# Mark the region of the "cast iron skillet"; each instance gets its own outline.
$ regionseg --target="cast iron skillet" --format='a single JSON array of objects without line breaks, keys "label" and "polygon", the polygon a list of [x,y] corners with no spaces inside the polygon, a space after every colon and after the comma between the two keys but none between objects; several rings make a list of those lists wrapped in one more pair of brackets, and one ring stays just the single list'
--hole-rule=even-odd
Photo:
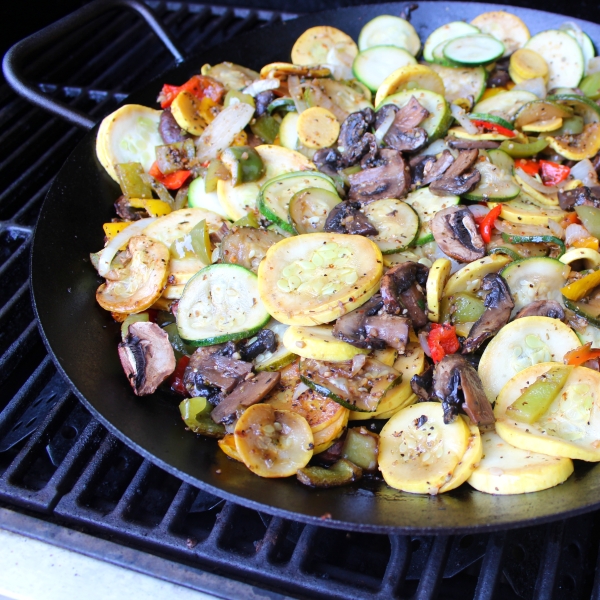
[{"label": "cast iron skillet", "polygon": [[[164,392],[143,398],[134,397],[117,358],[119,327],[95,302],[95,290],[101,282],[87,256],[103,247],[102,223],[114,217],[113,202],[121,192],[95,158],[96,127],[79,143],[55,179],[43,206],[35,234],[32,255],[32,287],[35,306],[47,345],[57,365],[87,408],[117,437],[163,469],[193,485],[246,506],[272,514],[320,525],[371,532],[406,532],[443,533],[490,530],[548,521],[588,511],[600,505],[600,465],[579,463],[573,476],[563,485],[537,493],[507,497],[487,495],[474,490],[466,484],[459,489],[436,497],[413,495],[396,491],[381,483],[360,482],[352,486],[316,491],[299,484],[295,479],[271,480],[258,478],[240,464],[225,457],[214,440],[199,438],[185,430],[177,406],[178,400]],[[294,40],[308,27],[321,24],[336,26],[356,39],[363,25],[378,14],[399,14],[403,4],[385,4],[332,10],[254,31],[207,51],[148,84],[126,101],[153,106],[162,82],[182,83],[206,62],[213,64],[226,60],[257,69],[270,62],[288,60]],[[484,11],[506,8],[497,5],[450,2],[421,2],[412,19],[423,41],[438,26],[456,19],[469,20]],[[533,33],[550,28],[557,28],[567,18],[543,12],[513,7],[509,9],[524,20]],[[600,41],[600,25],[578,22],[598,45]]]}]

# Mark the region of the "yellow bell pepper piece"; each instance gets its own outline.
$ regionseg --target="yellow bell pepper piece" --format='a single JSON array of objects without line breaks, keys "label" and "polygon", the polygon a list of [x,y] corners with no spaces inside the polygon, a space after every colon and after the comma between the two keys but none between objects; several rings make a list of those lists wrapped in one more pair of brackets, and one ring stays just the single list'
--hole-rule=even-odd
[{"label": "yellow bell pepper piece", "polygon": [[241,131],[234,139],[231,145],[234,146],[244,146],[248,145],[248,137],[245,131]]},{"label": "yellow bell pepper piece", "polygon": [[592,236],[583,239],[577,240],[573,243],[573,247],[580,248],[589,248],[597,251],[599,248],[599,240]]},{"label": "yellow bell pepper piece", "polygon": [[564,296],[570,300],[577,301],[583,298],[593,289],[600,284],[600,270],[593,272],[574,282],[562,288],[561,291]]},{"label": "yellow bell pepper piece", "polygon": [[562,189],[564,191],[569,191],[581,186],[583,186],[583,182],[582,181],[577,179],[573,179],[565,184]]},{"label": "yellow bell pepper piece", "polygon": [[103,228],[105,235],[109,241],[113,239],[117,235],[131,224],[131,221],[127,221],[123,222],[111,222],[103,224]]},{"label": "yellow bell pepper piece", "polygon": [[495,96],[505,92],[508,91],[507,88],[503,87],[497,87],[493,88],[487,88],[484,92],[480,100],[481,101]]},{"label": "yellow bell pepper piece", "polygon": [[201,117],[208,123],[212,122],[216,117],[222,109],[222,107],[209,97],[205,96],[200,102],[198,111]]},{"label": "yellow bell pepper piece", "polygon": [[172,210],[170,205],[166,201],[151,199],[153,200],[144,200],[143,209],[144,207],[151,217],[160,217],[169,214]]}]

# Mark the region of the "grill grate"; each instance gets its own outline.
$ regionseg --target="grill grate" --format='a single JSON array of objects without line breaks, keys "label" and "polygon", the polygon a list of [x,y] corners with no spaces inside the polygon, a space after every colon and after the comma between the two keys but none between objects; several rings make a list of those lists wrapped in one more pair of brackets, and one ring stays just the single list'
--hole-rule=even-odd
[{"label": "grill grate", "polygon": [[[371,535],[330,530],[265,515],[222,500],[182,482],[148,462],[110,435],[78,402],[61,379],[42,345],[30,304],[27,261],[33,229],[43,198],[55,174],[83,133],[19,99],[3,84],[0,88],[0,226],[0,503],[16,509],[194,567],[220,573],[230,578],[301,597],[353,599],[372,598],[556,598],[587,597],[600,586],[593,579],[598,552],[599,516],[597,512],[556,524],[494,534],[447,537]],[[171,65],[172,58],[134,15],[108,15],[64,38],[28,66],[27,73],[45,93],[97,118],[113,110],[128,92]],[[148,2],[183,49],[190,53],[266,23],[291,18],[291,14],[168,2]],[[244,586],[229,588],[230,597],[243,597]]]}]

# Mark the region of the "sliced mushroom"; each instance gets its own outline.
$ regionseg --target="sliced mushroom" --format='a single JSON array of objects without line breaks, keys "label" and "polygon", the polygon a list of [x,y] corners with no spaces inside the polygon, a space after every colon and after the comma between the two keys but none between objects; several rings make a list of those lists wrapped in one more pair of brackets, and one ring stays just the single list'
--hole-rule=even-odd
[{"label": "sliced mushroom", "polygon": [[176,365],[174,352],[166,332],[154,323],[146,321],[133,323],[129,327],[127,336],[124,342],[120,343],[118,347],[118,353],[123,368],[136,395],[141,396],[153,393],[164,380],[174,372]]},{"label": "sliced mushroom", "polygon": [[514,318],[515,319],[532,316],[541,316],[558,319],[562,321],[565,319],[565,312],[562,306],[557,301],[551,300],[539,300],[528,305],[518,312]]},{"label": "sliced mushroom", "polygon": [[231,392],[252,370],[252,364],[229,356],[223,356],[219,350],[208,354],[204,349],[200,349],[191,356],[190,361],[184,373],[184,384],[191,396],[206,395],[206,393],[196,393],[206,387],[216,388],[225,393]]},{"label": "sliced mushroom", "polygon": [[256,334],[254,341],[250,342],[239,350],[242,360],[248,362],[252,361],[258,356],[266,352],[275,352],[277,345],[277,340],[274,332],[269,329],[263,329]]},{"label": "sliced mushroom", "polygon": [[365,321],[367,317],[376,316],[383,307],[383,301],[380,294],[375,294],[373,297],[360,307],[338,318],[333,328],[333,334],[335,337],[360,348],[375,349],[381,349],[385,347],[385,342],[378,339],[368,337],[365,328]]},{"label": "sliced mushroom", "polygon": [[426,401],[429,400],[432,394],[433,378],[434,369],[431,364],[422,374],[413,376],[410,383],[412,391],[422,400]]},{"label": "sliced mushroom", "polygon": [[222,243],[223,239],[231,232],[228,222],[224,221],[219,229],[215,232],[209,233],[210,241],[214,244],[218,244]]},{"label": "sliced mushroom", "polygon": [[399,109],[391,125],[383,139],[387,146],[391,147],[399,151],[406,151],[411,152],[419,149],[426,145],[428,137],[424,129],[417,126],[429,116],[429,112],[412,96],[410,101],[406,105]]},{"label": "sliced mushroom", "polygon": [[267,112],[267,108],[276,97],[273,91],[268,90],[258,93],[255,97],[255,117],[257,118],[261,116]]},{"label": "sliced mushroom", "polygon": [[381,166],[384,162],[379,155],[379,146],[373,133],[366,133],[363,137],[363,142],[365,143],[367,150],[361,160],[361,168],[366,169]]},{"label": "sliced mushroom", "polygon": [[238,412],[242,411],[250,406],[259,402],[267,396],[275,387],[279,382],[281,373],[277,372],[264,372],[258,373],[255,377],[246,380],[241,383],[212,410],[211,417],[217,423],[230,423],[237,418]]},{"label": "sliced mushroom", "polygon": [[387,104],[379,108],[375,114],[375,121],[374,126],[375,130],[379,129],[380,127],[388,118],[391,113],[394,113],[394,115],[399,111],[399,107],[394,104]]},{"label": "sliced mushroom", "polygon": [[444,150],[438,158],[432,156],[418,157],[422,160],[414,161],[414,167],[411,160],[412,174],[412,186],[419,187],[427,185],[441,178],[444,174],[454,162],[454,158],[448,150]]},{"label": "sliced mushroom", "polygon": [[508,71],[509,67],[509,59],[501,59],[496,62],[487,80],[487,86],[491,88],[504,87],[512,81]]},{"label": "sliced mushroom", "polygon": [[462,353],[466,354],[474,352],[488,339],[496,334],[509,320],[514,304],[508,284],[501,275],[494,273],[489,273],[483,279],[481,288],[488,293],[484,301],[485,311],[472,327],[467,338],[464,343]]},{"label": "sliced mushroom", "polygon": [[471,420],[483,430],[492,428],[495,422],[492,406],[487,398],[476,370],[465,357],[455,354],[446,355],[435,367],[433,390],[434,394],[442,403],[444,411],[444,423],[450,423],[454,421],[460,408],[468,415]]},{"label": "sliced mushroom", "polygon": [[336,176],[339,169],[343,169],[343,159],[340,153],[335,148],[324,148],[319,150],[314,154],[313,159],[314,164],[317,166],[318,170],[327,175],[332,176]]},{"label": "sliced mushroom", "polygon": [[370,222],[366,216],[360,210],[361,205],[357,202],[347,202],[339,202],[331,211],[326,220],[324,227],[324,232],[330,232],[368,236],[377,235],[378,231]]},{"label": "sliced mushroom", "polygon": [[431,222],[431,231],[440,249],[448,256],[462,262],[471,262],[481,258],[485,255],[485,245],[476,225],[472,212],[463,206],[452,206],[437,212]]},{"label": "sliced mushroom", "polygon": [[427,325],[428,321],[425,298],[422,290],[426,283],[429,269],[420,263],[410,262],[405,262],[389,269],[381,279],[381,293],[386,312],[393,315],[405,315],[412,321],[413,327],[417,330]]},{"label": "sliced mushroom", "polygon": [[558,197],[560,208],[564,210],[572,210],[577,206],[592,206],[600,209],[600,200],[589,187],[581,186],[574,189],[566,191],[559,190]]},{"label": "sliced mushroom", "polygon": [[162,111],[159,122],[159,132],[165,144],[171,144],[184,141],[192,136],[181,128],[173,116],[170,108],[167,108]]},{"label": "sliced mushroom", "polygon": [[387,148],[380,151],[380,155],[383,162],[382,166],[363,170],[348,177],[350,183],[349,200],[359,202],[363,204],[385,198],[403,198],[407,193],[410,186],[410,171],[401,154],[395,150]]},{"label": "sliced mushroom", "polygon": [[375,338],[383,341],[389,346],[397,350],[400,354],[404,354],[409,337],[410,322],[408,318],[386,314],[367,317],[365,320],[365,331],[368,338]]},{"label": "sliced mushroom", "polygon": [[122,219],[128,221],[134,221],[149,217],[149,215],[145,209],[136,209],[132,207],[127,196],[122,195],[115,201],[114,206],[117,215]]},{"label": "sliced mushroom", "polygon": [[350,166],[358,163],[363,156],[368,151],[369,141],[363,139],[365,135],[373,124],[375,119],[374,111],[368,108],[363,110],[352,113],[345,119],[341,126],[338,141],[339,150],[345,166]]},{"label": "sliced mushroom", "polygon": [[486,149],[495,149],[500,146],[500,142],[489,140],[465,140],[452,137],[447,137],[447,143],[450,148],[461,150]]},{"label": "sliced mushroom", "polygon": [[460,151],[458,156],[451,166],[445,172],[443,177],[432,183],[429,189],[434,194],[439,196],[452,195],[461,195],[466,193],[472,189],[479,183],[481,176],[478,170],[472,168],[478,158],[478,149],[468,150]]}]

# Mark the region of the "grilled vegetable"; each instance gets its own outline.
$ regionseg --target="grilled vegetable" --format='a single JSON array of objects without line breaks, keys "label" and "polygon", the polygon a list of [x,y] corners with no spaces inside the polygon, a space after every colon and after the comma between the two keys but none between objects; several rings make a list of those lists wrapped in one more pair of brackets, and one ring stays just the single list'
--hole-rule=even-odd
[{"label": "grilled vegetable", "polygon": [[360,467],[345,459],[341,459],[329,468],[315,466],[302,468],[297,471],[297,477],[300,482],[308,486],[318,488],[327,488],[336,487],[354,482],[362,477],[362,471]]},{"label": "grilled vegetable", "polygon": [[303,357],[318,360],[343,361],[351,359],[358,354],[367,354],[369,350],[364,350],[351,345],[334,337],[332,333],[332,327],[325,325],[311,327],[292,325],[287,329],[283,338],[283,344],[289,351]]}]

